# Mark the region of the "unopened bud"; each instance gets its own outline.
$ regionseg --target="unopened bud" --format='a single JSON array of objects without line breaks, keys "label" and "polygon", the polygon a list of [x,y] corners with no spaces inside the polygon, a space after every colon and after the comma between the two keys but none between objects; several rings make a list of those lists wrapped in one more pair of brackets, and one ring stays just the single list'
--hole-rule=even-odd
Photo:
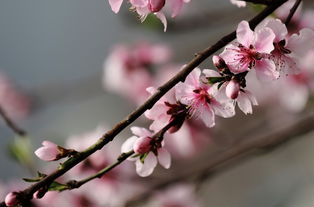
[{"label": "unopened bud", "polygon": [[157,12],[161,10],[164,6],[165,4],[165,0],[148,0],[148,7],[151,12]]},{"label": "unopened bud", "polygon": [[5,199],[5,203],[7,207],[12,207],[17,205],[18,204],[17,193],[15,192],[10,192],[10,193],[6,195]]},{"label": "unopened bud", "polygon": [[149,152],[151,149],[151,144],[152,138],[148,137],[140,137],[142,138],[138,138],[135,142],[133,148],[134,152],[138,154],[143,154]]},{"label": "unopened bud", "polygon": [[215,55],[212,57],[213,63],[217,69],[221,71],[222,70],[227,68],[227,66],[225,62],[220,56]]},{"label": "unopened bud", "polygon": [[45,161],[54,161],[68,156],[73,155],[77,152],[76,151],[71,149],[66,149],[53,143],[49,141],[43,141],[42,144],[43,146],[39,148],[35,151],[36,156]]},{"label": "unopened bud", "polygon": [[231,80],[226,87],[226,96],[231,99],[236,99],[238,96],[240,89],[240,85],[237,81],[233,80]]}]

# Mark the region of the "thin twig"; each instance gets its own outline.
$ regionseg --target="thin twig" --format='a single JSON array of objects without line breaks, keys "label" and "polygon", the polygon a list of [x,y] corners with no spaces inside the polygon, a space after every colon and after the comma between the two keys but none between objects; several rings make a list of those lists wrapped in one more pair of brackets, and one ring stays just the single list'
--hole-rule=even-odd
[{"label": "thin twig", "polygon": [[21,137],[23,137],[27,135],[26,131],[22,129],[18,126],[17,125],[8,115],[2,106],[0,104],[0,115],[3,119],[5,123],[8,127],[9,128],[17,135]]},{"label": "thin twig", "polygon": [[[33,194],[39,189],[50,185],[53,181],[61,176],[85,159],[98,150],[99,150],[108,143],[113,140],[116,135],[117,135],[128,126],[143,114],[147,110],[153,107],[154,104],[165,94],[178,83],[185,80],[189,73],[200,64],[209,57],[232,41],[236,38],[236,32],[234,31],[220,39],[217,43],[201,52],[197,53],[197,54],[189,63],[184,66],[185,67],[171,79],[162,86],[158,88],[157,92],[150,97],[144,104],[139,107],[100,138],[96,143],[80,153],[64,162],[60,167],[46,177],[40,181],[32,185],[24,190],[19,192],[21,198],[27,203],[33,198]],[[288,0],[274,0],[272,4],[267,7],[256,16],[248,22],[253,30],[257,25],[274,11]]]},{"label": "thin twig", "polygon": [[151,188],[148,191],[141,194],[131,200],[127,202],[126,206],[130,207],[146,201],[157,191],[166,188],[171,185],[176,183],[190,181],[198,181],[196,182],[204,181],[212,177],[211,175],[214,175],[222,170],[225,165],[232,161],[242,158],[246,155],[245,159],[250,155],[254,155],[254,153],[267,152],[271,150],[275,149],[285,143],[294,138],[294,139],[313,130],[314,128],[313,124],[314,122],[314,113],[312,112],[299,119],[293,123],[282,126],[271,132],[266,132],[258,136],[247,137],[246,139],[240,139],[244,141],[242,141],[225,149],[222,151],[218,152],[216,156],[212,156],[207,161],[207,165],[201,169],[194,170],[177,174],[173,177],[162,181]]},{"label": "thin twig", "polygon": [[297,0],[293,6],[290,10],[289,14],[285,21],[285,23],[287,26],[290,22],[292,18],[299,6],[302,0]]},{"label": "thin twig", "polygon": [[271,0],[240,0],[243,1],[256,4],[270,5],[274,2]]}]

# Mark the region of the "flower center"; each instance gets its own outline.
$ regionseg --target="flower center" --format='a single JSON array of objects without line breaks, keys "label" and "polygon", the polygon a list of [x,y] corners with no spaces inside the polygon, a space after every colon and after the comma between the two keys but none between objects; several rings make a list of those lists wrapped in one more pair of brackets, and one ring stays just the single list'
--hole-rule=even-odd
[{"label": "flower center", "polygon": [[206,88],[199,88],[192,91],[196,94],[196,100],[197,98],[198,102],[206,103],[210,104],[211,102],[212,97],[209,95]]}]

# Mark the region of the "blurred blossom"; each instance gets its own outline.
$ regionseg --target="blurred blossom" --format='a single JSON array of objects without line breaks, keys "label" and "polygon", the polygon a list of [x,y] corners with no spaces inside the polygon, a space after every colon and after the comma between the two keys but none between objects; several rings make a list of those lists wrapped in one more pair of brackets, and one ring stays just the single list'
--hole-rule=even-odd
[{"label": "blurred blossom", "polygon": [[207,129],[203,127],[199,127],[199,123],[192,120],[188,120],[190,121],[186,121],[178,131],[174,133],[165,135],[165,146],[173,155],[174,156],[178,158],[188,158],[193,156],[205,149],[210,143],[211,141],[210,131]]},{"label": "blurred blossom", "polygon": [[29,114],[30,110],[31,103],[29,97],[28,97],[20,91],[17,88],[14,84],[6,75],[1,72],[0,73],[0,104],[8,115],[10,117],[14,119],[22,119],[26,117]]},{"label": "blurred blossom", "polygon": [[167,46],[157,44],[153,45],[146,43],[139,43],[132,46],[119,45],[114,48],[109,56],[106,60],[104,66],[104,72],[103,83],[104,89],[118,94],[122,96],[127,98],[135,103],[141,103],[147,98],[148,94],[146,91],[147,87],[151,86],[153,79],[152,75],[154,68],[169,61],[171,54],[170,50]]},{"label": "blurred blossom", "polygon": [[161,192],[156,193],[153,199],[154,199],[157,204],[158,207],[200,207],[201,205],[195,194],[195,190],[193,186],[186,184],[178,184],[173,186],[172,186],[165,190]]},{"label": "blurred blossom", "polygon": [[[166,31],[167,27],[167,19],[162,10],[164,7],[169,5],[171,14],[172,17],[176,17],[179,13],[181,13],[184,3],[188,3],[191,1],[189,0],[128,0],[131,5],[131,10],[135,10],[139,16],[139,17],[142,22],[146,19],[149,14],[153,14],[163,23],[164,27],[164,31]],[[109,0],[109,3],[113,12],[118,13],[123,2],[123,0]]]}]

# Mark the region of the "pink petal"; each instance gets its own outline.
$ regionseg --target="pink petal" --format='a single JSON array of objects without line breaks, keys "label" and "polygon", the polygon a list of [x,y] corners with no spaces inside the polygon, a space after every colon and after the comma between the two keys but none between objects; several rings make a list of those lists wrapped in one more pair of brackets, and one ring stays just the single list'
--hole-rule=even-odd
[{"label": "pink petal", "polygon": [[286,48],[290,50],[299,57],[301,57],[305,56],[308,51],[314,46],[314,34],[313,30],[305,28],[305,29],[300,30],[299,34],[294,34],[289,38],[287,43]]},{"label": "pink petal", "polygon": [[201,70],[199,68],[195,68],[187,77],[185,81],[184,82],[184,83],[192,86],[197,87],[199,86],[199,79],[201,74]]},{"label": "pink petal", "polygon": [[246,93],[241,92],[238,97],[237,100],[238,105],[241,111],[242,111],[246,114],[252,114],[252,106],[251,102],[249,98],[246,94]]},{"label": "pink petal", "polygon": [[46,147],[56,147],[58,146],[54,143],[47,140],[46,140],[42,142],[42,145]]},{"label": "pink petal", "polygon": [[133,146],[135,142],[138,138],[139,137],[133,136],[129,138],[122,144],[121,148],[121,152],[124,153],[128,152],[132,150],[133,150]]},{"label": "pink petal", "polygon": [[146,111],[145,114],[145,116],[149,119],[154,120],[158,119],[159,116],[167,112],[168,108],[164,103],[161,103],[157,102],[151,109]]},{"label": "pink petal", "polygon": [[212,108],[208,106],[200,106],[198,110],[200,111],[200,115],[199,115],[201,120],[203,121],[206,126],[210,128],[214,126],[215,124],[215,116],[214,112]]},{"label": "pink petal", "polygon": [[130,128],[133,134],[138,136],[139,137],[148,137],[152,136],[152,133],[148,130],[146,128],[138,127],[132,127]]},{"label": "pink petal", "polygon": [[288,31],[285,24],[282,23],[280,19],[267,19],[265,23],[262,24],[256,29],[257,31],[265,27],[267,27],[271,29],[274,32],[275,36],[274,42],[278,42],[285,39],[288,33]]},{"label": "pink petal", "polygon": [[47,161],[52,161],[56,160],[57,157],[59,153],[57,148],[55,147],[42,147],[38,148],[35,152],[36,156],[42,160]]},{"label": "pink petal", "polygon": [[142,177],[146,177],[150,175],[154,170],[157,164],[157,159],[156,157],[153,153],[149,153],[145,159],[143,164],[139,159],[138,159],[135,164],[136,164],[136,171],[138,175]]},{"label": "pink petal", "polygon": [[172,0],[170,1],[171,7],[171,17],[173,17],[173,18],[177,16],[180,12],[182,8],[183,4],[183,1],[181,0]]},{"label": "pink petal", "polygon": [[275,35],[273,31],[269,28],[265,28],[256,32],[256,38],[254,46],[257,51],[261,53],[269,53],[274,50],[274,45],[273,45],[275,37]]},{"label": "pink petal", "polygon": [[163,166],[165,169],[169,169],[171,164],[171,157],[169,153],[166,149],[162,148],[159,148],[158,151],[158,160],[159,164]]},{"label": "pink petal", "polygon": [[247,21],[241,21],[238,26],[236,31],[237,35],[237,41],[244,46],[248,48],[249,48],[250,45],[253,44],[254,36],[254,34],[252,30],[250,29],[249,24]]},{"label": "pink petal", "polygon": [[201,72],[207,77],[221,77],[221,76],[217,71],[210,69],[205,69]]},{"label": "pink petal", "polygon": [[278,73],[280,72],[276,71],[276,67],[274,63],[272,61],[263,59],[261,60],[256,62],[255,68],[257,76],[258,79],[264,81],[274,80],[278,79],[280,74]]},{"label": "pink petal", "polygon": [[223,103],[212,103],[214,112],[215,112],[215,114],[224,118],[229,118],[235,115],[235,111],[233,102],[231,101]]},{"label": "pink petal", "polygon": [[109,5],[110,3],[111,8],[114,13],[118,13],[122,4],[123,0],[109,0]]},{"label": "pink petal", "polygon": [[148,1],[146,0],[130,0],[130,4],[131,2],[132,6],[137,7],[146,7],[148,3]]}]

